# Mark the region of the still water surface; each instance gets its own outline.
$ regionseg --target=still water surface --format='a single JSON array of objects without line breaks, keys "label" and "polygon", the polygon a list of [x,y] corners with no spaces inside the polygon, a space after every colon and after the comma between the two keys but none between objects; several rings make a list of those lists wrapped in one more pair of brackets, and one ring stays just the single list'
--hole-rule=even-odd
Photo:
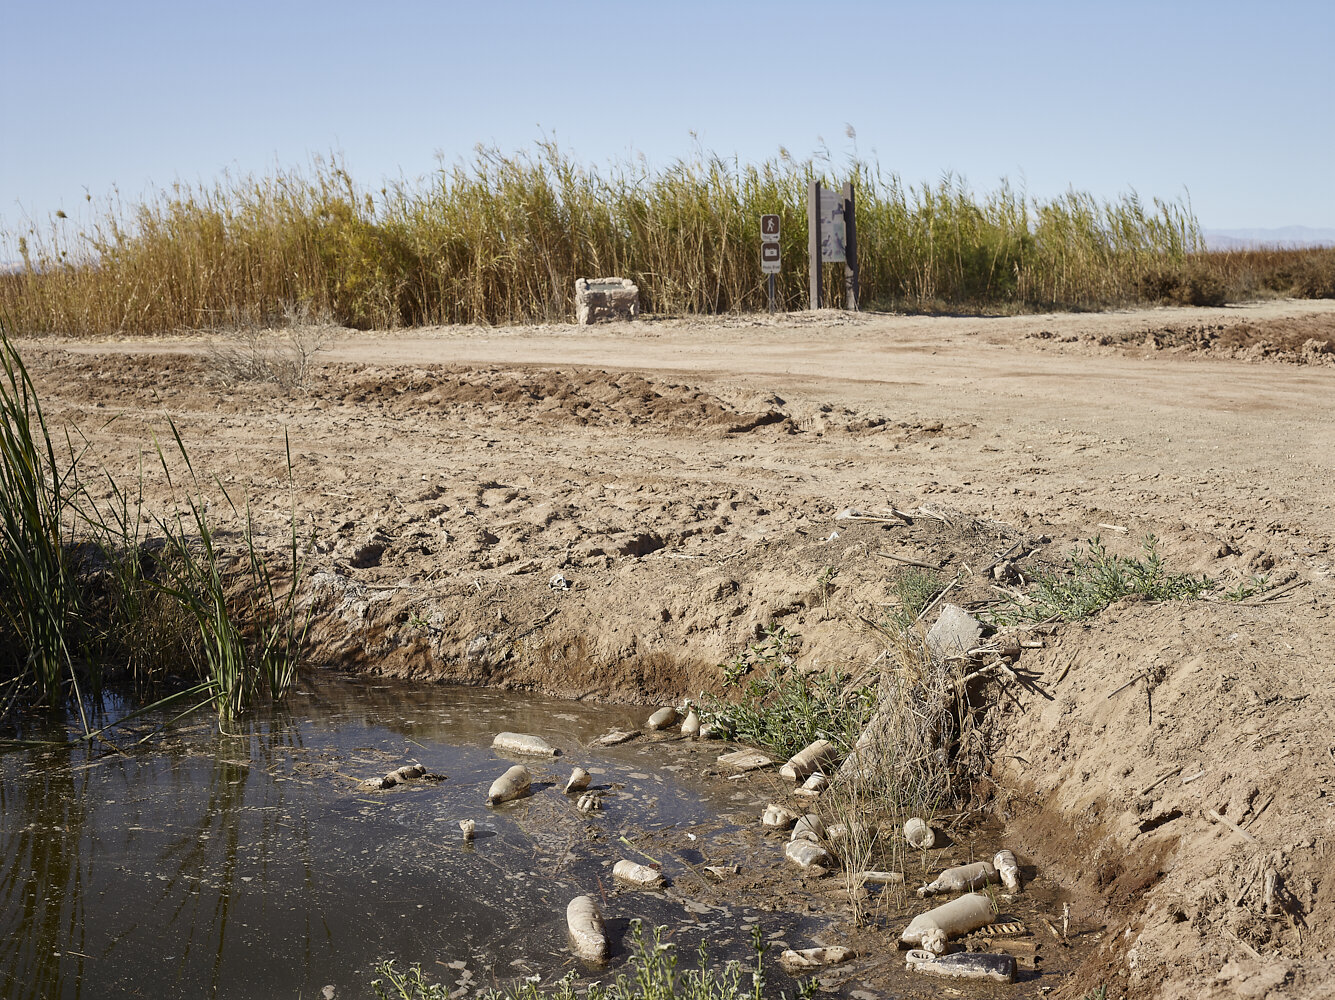
[{"label": "still water surface", "polygon": [[[281,708],[221,734],[209,715],[179,723],[164,737],[126,755],[69,741],[0,755],[0,998],[279,997],[366,997],[378,958],[421,961],[429,975],[471,991],[535,974],[548,981],[574,965],[565,948],[564,908],[575,894],[613,892],[608,866],[622,856],[642,860],[617,840],[622,835],[706,822],[726,830],[738,799],[690,777],[699,767],[674,768],[661,745],[640,740],[617,748],[585,750],[581,746],[612,727],[637,728],[643,710],[549,701],[518,693],[326,677]],[[505,730],[541,734],[566,751],[556,762],[526,760],[535,780],[533,797],[492,810],[484,806],[487,786],[515,761],[489,748],[494,733]],[[628,916],[679,925],[682,901],[652,893],[620,894],[608,909],[610,938],[624,937]],[[581,816],[560,789],[575,764],[594,770],[594,787],[606,789],[605,809],[591,818]],[[368,794],[355,782],[414,760],[447,778]],[[16,735],[62,741],[67,727],[48,721]],[[457,821],[476,819],[476,843],[464,844]],[[704,860],[716,864],[745,860],[715,855]]]}]

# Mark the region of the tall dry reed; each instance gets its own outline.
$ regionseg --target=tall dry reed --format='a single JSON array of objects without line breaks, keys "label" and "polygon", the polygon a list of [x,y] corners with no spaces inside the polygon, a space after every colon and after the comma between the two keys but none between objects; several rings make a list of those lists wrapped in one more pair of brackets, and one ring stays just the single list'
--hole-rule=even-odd
[{"label": "tall dry reed", "polygon": [[337,157],[259,177],[226,175],[211,185],[176,184],[129,209],[111,198],[82,223],[62,216],[5,237],[0,256],[21,262],[19,270],[0,276],[0,303],[20,331],[84,335],[206,329],[274,321],[293,308],[361,328],[464,322],[503,323],[570,319],[574,280],[580,276],[623,275],[639,283],[646,312],[719,313],[764,309],[767,295],[759,264],[759,216],[777,212],[782,220],[780,299],[789,310],[806,307],[806,190],[812,178],[834,187],[850,179],[856,190],[863,303],[881,307],[1030,309],[1101,307],[1139,299],[1148,274],[1179,266],[1199,244],[1198,228],[1187,204],[1157,199],[1147,205],[1134,193],[1109,202],[1075,190],[1051,200],[1033,199],[1005,183],[981,196],[956,175],[914,186],[874,164],[854,159],[838,177],[820,161],[782,156],[750,165],[703,153],[656,170],[642,161],[620,161],[601,169],[579,163],[548,142],[512,156],[487,148],[420,181],[395,183],[374,191],[356,183]]}]

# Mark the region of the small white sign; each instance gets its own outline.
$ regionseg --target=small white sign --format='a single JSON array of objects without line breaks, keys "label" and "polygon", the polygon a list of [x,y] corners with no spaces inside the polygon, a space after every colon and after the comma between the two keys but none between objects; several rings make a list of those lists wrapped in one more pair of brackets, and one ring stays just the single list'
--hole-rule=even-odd
[{"label": "small white sign", "polygon": [[761,216],[761,238],[763,243],[777,243],[780,239],[780,216],[776,214],[766,214]]},{"label": "small white sign", "polygon": [[846,261],[846,225],[844,217],[844,202],[838,193],[822,187],[820,191],[819,208],[819,217],[821,248],[821,257],[824,262],[837,262]]},{"label": "small white sign", "polygon": [[780,245],[776,242],[766,242],[761,245],[761,265],[762,273],[771,274],[780,273],[781,263]]}]

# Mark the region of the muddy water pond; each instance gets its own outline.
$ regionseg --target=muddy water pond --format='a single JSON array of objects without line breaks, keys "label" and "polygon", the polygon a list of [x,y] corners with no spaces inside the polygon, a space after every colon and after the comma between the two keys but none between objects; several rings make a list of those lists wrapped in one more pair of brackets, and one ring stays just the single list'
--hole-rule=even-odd
[{"label": "muddy water pond", "polygon": [[[693,902],[686,892],[633,892],[614,885],[609,869],[618,858],[657,859],[674,886],[706,881],[701,866],[746,863],[747,839],[730,836],[755,820],[763,792],[700,777],[703,763],[714,759],[643,738],[612,748],[584,749],[611,727],[636,728],[643,710],[550,701],[511,692],[385,684],[378,681],[323,677],[280,710],[259,715],[224,733],[207,713],[180,721],[145,746],[122,753],[68,739],[69,720],[44,720],[1,735],[51,742],[0,754],[0,995],[7,998],[104,997],[365,997],[378,959],[421,962],[428,976],[466,994],[533,975],[552,982],[577,964],[566,947],[564,907],[575,894],[600,898],[613,942],[612,967],[625,963],[630,918],[669,925],[683,948],[708,937],[715,957],[750,959],[750,924],[760,922],[767,938],[796,945],[812,917]],[[506,730],[541,734],[565,752],[554,761],[525,759],[534,776],[534,795],[493,809],[484,804],[489,784],[517,760],[491,749],[492,736]],[[604,808],[582,815],[561,788],[574,765],[587,767]],[[357,783],[414,760],[433,776],[372,793]],[[476,821],[476,839],[465,844],[458,821]],[[163,720],[136,720],[145,730]]]}]

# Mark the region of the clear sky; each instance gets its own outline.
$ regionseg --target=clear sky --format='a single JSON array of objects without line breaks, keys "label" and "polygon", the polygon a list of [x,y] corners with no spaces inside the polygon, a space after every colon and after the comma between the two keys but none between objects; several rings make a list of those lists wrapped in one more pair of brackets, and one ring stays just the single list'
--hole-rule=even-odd
[{"label": "clear sky", "polygon": [[1134,187],[1143,197],[1189,195],[1204,228],[1335,226],[1335,2],[1325,0],[1008,3],[714,2],[433,2],[265,2],[0,0],[0,225],[13,229],[23,219],[81,207],[85,188],[98,198],[116,186],[130,202],[174,180],[211,181],[225,168],[245,173],[305,164],[311,155],[339,150],[358,181],[377,186],[384,177],[415,177],[486,142],[512,152],[547,134],[586,163],[642,153],[658,164],[692,153],[695,141],[720,154],[763,160],[783,146],[802,157],[826,145],[837,159],[854,150],[844,126],[856,129],[856,151],[915,183],[953,169],[983,191],[1005,176],[1040,197],[1074,186],[1107,198]]}]

